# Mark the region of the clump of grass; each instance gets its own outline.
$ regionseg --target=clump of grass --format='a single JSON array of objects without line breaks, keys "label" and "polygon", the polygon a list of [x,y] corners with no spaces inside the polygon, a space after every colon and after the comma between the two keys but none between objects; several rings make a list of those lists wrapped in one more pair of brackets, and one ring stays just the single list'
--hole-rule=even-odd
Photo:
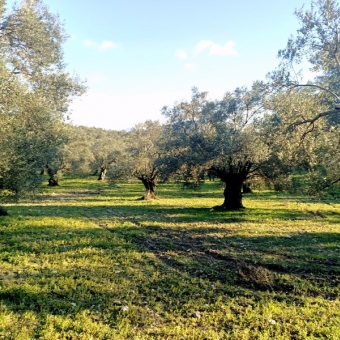
[{"label": "clump of grass", "polygon": [[273,282],[275,278],[275,274],[273,272],[266,268],[262,266],[258,266],[250,264],[247,263],[243,261],[239,261],[237,265],[238,268],[238,272],[242,278],[243,279],[247,282],[263,285],[271,285]]}]

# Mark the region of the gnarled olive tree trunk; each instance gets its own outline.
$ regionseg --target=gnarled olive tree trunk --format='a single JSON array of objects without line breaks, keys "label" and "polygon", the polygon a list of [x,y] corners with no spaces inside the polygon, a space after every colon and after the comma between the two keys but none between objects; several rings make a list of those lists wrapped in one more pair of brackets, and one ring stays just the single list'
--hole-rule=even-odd
[{"label": "gnarled olive tree trunk", "polygon": [[145,200],[156,199],[155,190],[156,185],[157,187],[157,175],[155,176],[151,176],[144,175],[136,177],[140,180],[141,180],[146,190],[145,195],[141,198]]},{"label": "gnarled olive tree trunk", "polygon": [[240,177],[242,176],[232,175],[227,177],[229,178],[225,181],[224,197],[224,201],[221,207],[222,207],[227,210],[236,210],[244,208],[243,204],[242,203],[242,188],[244,180]]},{"label": "gnarled olive tree trunk", "polygon": [[219,177],[220,177],[221,181],[225,183],[224,196],[224,201],[220,208],[227,210],[236,210],[244,208],[242,201],[242,191],[244,182],[247,180],[253,163],[249,161],[239,162],[236,164],[229,163],[227,167],[213,167],[210,169],[215,170]]}]

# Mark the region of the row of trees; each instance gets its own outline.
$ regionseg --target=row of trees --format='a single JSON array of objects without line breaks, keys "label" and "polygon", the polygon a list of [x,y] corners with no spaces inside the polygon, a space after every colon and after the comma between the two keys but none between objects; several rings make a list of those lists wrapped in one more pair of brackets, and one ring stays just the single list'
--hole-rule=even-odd
[{"label": "row of trees", "polygon": [[[301,24],[297,36],[289,39],[286,48],[279,52],[280,63],[277,69],[268,74],[266,81],[255,81],[251,88],[241,87],[226,93],[221,100],[209,100],[207,92],[201,92],[193,87],[191,100],[177,103],[172,107],[163,107],[162,112],[166,119],[165,124],[149,121],[137,125],[129,132],[70,126],[62,122],[68,106],[73,97],[80,94],[86,89],[77,77],[71,77],[65,71],[60,47],[65,38],[63,29],[56,17],[50,14],[39,0],[27,0],[9,14],[4,15],[0,30],[2,42],[1,95],[2,99],[0,129],[1,148],[0,175],[1,185],[17,194],[38,185],[42,171],[47,171],[50,177],[49,184],[55,186],[61,173],[76,173],[80,175],[98,174],[98,179],[103,180],[107,177],[111,180],[133,177],[138,178],[146,188],[145,199],[154,198],[157,180],[180,179],[185,182],[198,183],[203,174],[209,171],[225,183],[223,209],[242,209],[242,185],[251,178],[261,177],[273,182],[283,183],[290,174],[297,171],[307,172],[314,191],[324,190],[340,181],[339,162],[339,127],[340,33],[340,6],[335,0],[314,0],[310,10],[297,10],[296,14]],[[303,73],[299,71],[299,64],[306,59],[316,76],[312,81],[303,82]],[[28,24],[37,26],[37,34],[26,28]]]}]

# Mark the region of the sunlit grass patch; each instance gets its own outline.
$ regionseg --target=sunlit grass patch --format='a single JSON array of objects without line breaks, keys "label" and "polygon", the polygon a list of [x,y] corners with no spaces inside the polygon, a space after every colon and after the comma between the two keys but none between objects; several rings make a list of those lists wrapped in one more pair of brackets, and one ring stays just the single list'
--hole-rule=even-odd
[{"label": "sunlit grass patch", "polygon": [[244,202],[247,209],[237,212],[211,211],[211,207],[222,203],[222,192],[217,183],[208,183],[199,190],[181,190],[175,185],[160,185],[157,194],[160,199],[153,201],[138,200],[143,193],[143,186],[134,182],[110,185],[97,180],[63,179],[59,188],[45,188],[41,196],[32,201],[6,204],[9,216],[0,217],[0,300],[0,338],[9,339],[275,339],[340,338],[340,290],[340,207],[339,202],[314,202],[298,197],[268,193],[246,195]]}]

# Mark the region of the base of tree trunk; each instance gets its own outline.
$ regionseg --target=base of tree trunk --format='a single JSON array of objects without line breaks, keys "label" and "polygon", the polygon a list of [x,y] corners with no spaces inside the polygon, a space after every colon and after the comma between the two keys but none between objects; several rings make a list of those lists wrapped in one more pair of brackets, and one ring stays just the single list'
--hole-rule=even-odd
[{"label": "base of tree trunk", "polygon": [[48,185],[51,186],[59,186],[58,181],[56,179],[50,178],[48,181]]},{"label": "base of tree trunk", "polygon": [[151,200],[156,199],[155,190],[154,192],[156,185],[156,179],[153,178],[149,179],[151,178],[138,177],[142,182],[146,190],[144,196],[140,199],[145,200]]},{"label": "base of tree trunk", "polygon": [[237,210],[246,209],[243,205],[241,206],[227,206],[222,204],[222,205],[211,207],[216,211],[233,211]]},{"label": "base of tree trunk", "polygon": [[225,210],[231,211],[234,210],[239,210],[244,209],[246,208],[242,205],[223,205],[225,204],[221,205],[221,207]]},{"label": "base of tree trunk", "polygon": [[141,200],[152,200],[157,199],[155,193],[146,193],[145,195],[141,197]]}]

